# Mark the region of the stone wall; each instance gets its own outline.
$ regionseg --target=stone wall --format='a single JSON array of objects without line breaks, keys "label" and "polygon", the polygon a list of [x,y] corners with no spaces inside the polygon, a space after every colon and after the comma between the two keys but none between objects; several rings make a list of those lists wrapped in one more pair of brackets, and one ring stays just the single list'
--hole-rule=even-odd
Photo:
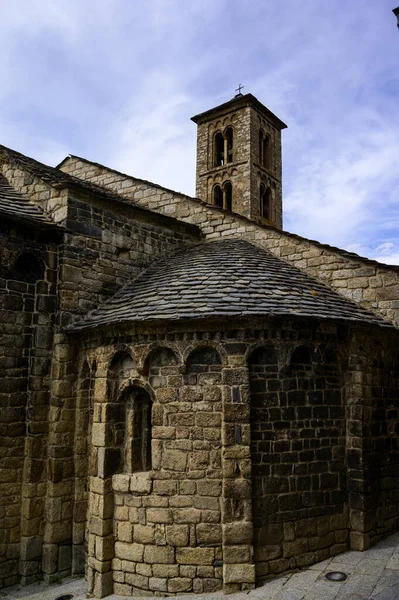
[{"label": "stone wall", "polygon": [[40,571],[42,525],[46,487],[45,481],[46,467],[46,435],[48,428],[49,382],[52,340],[56,301],[57,248],[54,233],[34,232],[31,226],[18,225],[3,219],[0,241],[0,370],[1,376],[0,409],[0,588],[18,582],[20,573],[22,583],[30,583]]},{"label": "stone wall", "polygon": [[338,364],[336,340],[332,337],[328,345],[312,346],[298,346],[288,358],[289,362],[280,368],[274,343],[260,347],[253,352],[249,360],[251,403],[251,440],[254,507],[254,530],[256,571],[258,579],[290,569],[306,566],[346,550],[349,532],[345,464],[346,435],[343,385],[340,375],[343,365]]},{"label": "stone wall", "polygon": [[395,324],[399,324],[399,268],[379,264],[310,240],[255,223],[240,216],[206,204],[200,200],[186,196],[83,160],[72,157],[63,162],[62,170],[117,192],[126,198],[154,211],[197,225],[207,239],[216,239],[222,237],[241,237],[268,250],[278,257],[294,265],[311,276],[319,279],[343,296],[380,315]]},{"label": "stone wall", "polygon": [[[376,417],[368,413],[356,382],[373,380],[373,361],[384,360],[384,378],[391,370],[393,339],[385,342],[384,348],[372,347],[374,337],[382,345],[384,336],[377,328],[351,328],[341,325],[284,319],[253,322],[250,329],[237,323],[235,330],[196,324],[153,329],[125,327],[118,336],[114,329],[111,340],[92,331],[85,340],[83,355],[96,364],[93,419],[89,468],[90,493],[88,562],[90,591],[101,597],[113,591],[126,595],[148,592],[175,593],[186,591],[210,591],[222,585],[227,592],[243,590],[265,577],[310,564],[344,551],[350,545],[357,550],[371,542],[378,533],[395,530],[396,520],[393,504],[395,480],[387,484],[385,465],[379,466],[378,493],[373,492],[373,507],[384,506],[370,527],[359,507],[367,505],[367,477],[375,457],[359,448],[359,418],[370,418],[361,427],[375,427]],[[129,424],[135,422],[132,397],[138,396],[152,402],[152,468],[131,469],[130,444],[139,449],[143,441]],[[392,395],[388,402],[392,424],[398,402]],[[369,389],[371,405],[379,403],[378,391]],[[376,435],[369,442],[375,451],[382,443]],[[393,444],[387,431],[383,444]],[[390,461],[390,469],[396,470],[396,458]]]}]

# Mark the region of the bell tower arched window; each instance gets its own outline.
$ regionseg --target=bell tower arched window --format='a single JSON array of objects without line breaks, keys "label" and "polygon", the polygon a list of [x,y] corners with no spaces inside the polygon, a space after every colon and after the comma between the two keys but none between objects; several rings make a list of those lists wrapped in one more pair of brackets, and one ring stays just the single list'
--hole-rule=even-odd
[{"label": "bell tower arched window", "polygon": [[270,221],[271,217],[271,191],[269,187],[267,187],[262,183],[260,186],[260,214],[261,218],[266,219]]},{"label": "bell tower arched window", "polygon": [[233,131],[232,127],[228,127],[225,131],[224,134],[219,131],[215,134],[214,139],[214,166],[216,167],[225,165],[225,164],[233,162]]},{"label": "bell tower arched window", "polygon": [[266,134],[263,140],[263,165],[266,169],[270,169],[271,167],[271,145],[270,136]]},{"label": "bell tower arched window", "polygon": [[215,135],[214,142],[214,162],[215,166],[221,166],[225,164],[224,157],[225,156],[224,151],[224,137],[222,133],[218,131]]},{"label": "bell tower arched window", "polygon": [[223,208],[223,194],[222,189],[219,185],[215,185],[213,191],[213,204],[219,208]]},{"label": "bell tower arched window", "polygon": [[272,166],[272,150],[271,139],[269,135],[264,133],[264,132],[261,128],[259,131],[259,143],[258,148],[259,160],[259,164],[266,169],[270,169]]}]

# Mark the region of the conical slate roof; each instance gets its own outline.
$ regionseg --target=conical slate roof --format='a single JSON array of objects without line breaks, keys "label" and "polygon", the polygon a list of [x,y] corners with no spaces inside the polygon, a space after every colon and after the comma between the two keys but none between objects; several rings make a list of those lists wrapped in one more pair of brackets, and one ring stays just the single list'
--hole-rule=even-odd
[{"label": "conical slate roof", "polygon": [[277,316],[289,315],[365,322],[386,326],[391,326],[381,318],[363,309],[342,297],[321,283],[266,251],[243,240],[231,239],[209,242],[187,247],[159,261],[139,275],[137,279],[124,287],[109,301],[72,326],[73,331],[126,322],[163,321],[220,317]]}]

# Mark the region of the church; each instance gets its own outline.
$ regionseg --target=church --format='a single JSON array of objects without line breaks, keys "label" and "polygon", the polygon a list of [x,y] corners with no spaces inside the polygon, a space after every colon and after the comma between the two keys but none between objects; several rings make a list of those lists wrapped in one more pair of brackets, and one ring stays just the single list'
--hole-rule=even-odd
[{"label": "church", "polygon": [[86,575],[89,593],[100,599],[114,593],[128,596],[248,590],[268,578],[322,561],[348,549],[364,550],[399,528],[399,336],[399,269],[283,230],[281,136],[286,125],[252,94],[239,95],[192,118],[197,127],[196,197],[191,197],[71,154],[54,168],[0,145],[0,586],[58,581],[69,575]]}]

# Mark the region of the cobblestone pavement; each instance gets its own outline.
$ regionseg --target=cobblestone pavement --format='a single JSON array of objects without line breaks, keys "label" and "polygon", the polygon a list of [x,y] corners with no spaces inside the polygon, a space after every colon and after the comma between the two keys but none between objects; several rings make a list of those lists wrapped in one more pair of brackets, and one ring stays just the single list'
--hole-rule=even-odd
[{"label": "cobblestone pavement", "polygon": [[[365,552],[349,551],[333,558],[314,565],[308,569],[281,577],[265,583],[254,590],[244,593],[232,594],[229,599],[236,600],[399,600],[399,531]],[[40,582],[24,588],[17,586],[0,591],[0,600],[17,600],[25,598],[32,600],[54,600],[64,594],[72,594],[75,600],[84,600],[88,597],[86,591],[86,584],[83,579],[69,578],[60,583],[50,585]],[[221,600],[224,596],[222,592],[208,594],[175,596],[176,600],[193,600],[197,598],[204,600]],[[331,571],[342,571],[348,575],[344,582],[332,582],[325,579],[325,574]],[[126,600],[126,597],[111,595],[107,600]]]}]

